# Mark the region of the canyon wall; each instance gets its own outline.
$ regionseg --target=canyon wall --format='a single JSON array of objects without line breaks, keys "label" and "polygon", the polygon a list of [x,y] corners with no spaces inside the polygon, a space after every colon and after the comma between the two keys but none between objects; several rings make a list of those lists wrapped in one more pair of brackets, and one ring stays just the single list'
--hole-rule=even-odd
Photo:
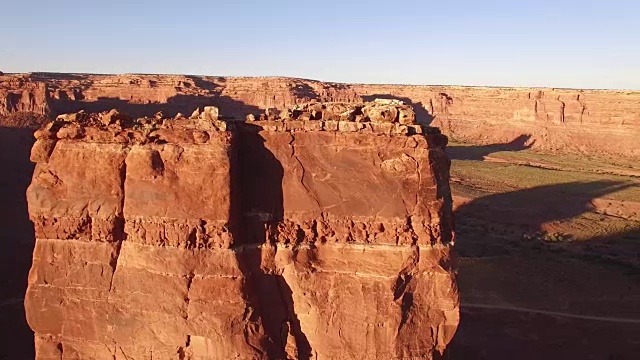
[{"label": "canyon wall", "polygon": [[635,145],[640,132],[640,91],[632,91],[442,86],[368,85],[344,84],[289,78],[245,78],[171,75],[102,75],[33,73],[0,76],[0,116],[19,111],[56,114],[79,111],[97,112],[116,108],[136,116],[151,116],[160,110],[170,117],[178,113],[189,114],[198,106],[213,105],[221,108],[225,117],[241,119],[248,113],[256,114],[267,108],[282,108],[312,100],[358,102],[382,97],[399,99],[413,105],[421,122],[440,127],[445,134],[457,140],[481,144],[508,143],[518,138],[527,140],[522,146],[531,146],[540,150],[578,152],[593,155],[606,155],[640,158],[640,149]]},{"label": "canyon wall", "polygon": [[[439,356],[454,335],[459,319],[459,302],[452,261],[453,228],[448,159],[444,151],[446,140],[435,128],[392,122],[381,123],[334,120],[268,120],[233,124],[209,119],[206,111],[197,118],[130,120],[118,112],[67,115],[37,131],[30,159],[37,164],[27,194],[36,241],[25,304],[29,324],[35,331],[36,359],[429,359]],[[376,105],[364,110],[395,113],[386,105]],[[333,115],[323,107],[323,119]]]},{"label": "canyon wall", "polygon": [[47,82],[39,81],[34,81],[27,76],[8,76],[0,75],[0,117],[22,112],[34,113],[40,115],[47,115],[49,112],[49,104],[50,100]]},{"label": "canyon wall", "polygon": [[403,99],[414,105],[416,111],[423,114],[422,119],[437,127],[453,139],[480,144],[505,144],[523,136],[528,140],[524,145],[547,151],[574,152],[595,155],[609,155],[640,158],[640,149],[637,145],[637,140],[640,135],[640,91],[587,90],[526,88],[433,86],[352,85],[352,89],[365,98],[388,97]]}]

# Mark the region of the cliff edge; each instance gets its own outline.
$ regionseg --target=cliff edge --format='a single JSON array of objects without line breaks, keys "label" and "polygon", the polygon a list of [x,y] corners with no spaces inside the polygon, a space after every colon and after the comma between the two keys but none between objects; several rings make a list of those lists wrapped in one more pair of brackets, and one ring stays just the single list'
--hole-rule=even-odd
[{"label": "cliff edge", "polygon": [[446,138],[435,128],[417,125],[412,108],[391,100],[357,105],[342,103],[295,105],[281,112],[268,111],[258,121],[252,116],[243,123],[223,122],[214,107],[197,110],[188,118],[130,118],[115,110],[98,114],[77,113],[64,115],[37,131],[31,158],[37,165],[26,197],[37,237],[25,303],[28,321],[36,336],[36,359],[82,358],[87,359],[431,359],[441,353],[452,338],[459,320],[459,301],[452,261],[453,225]]}]

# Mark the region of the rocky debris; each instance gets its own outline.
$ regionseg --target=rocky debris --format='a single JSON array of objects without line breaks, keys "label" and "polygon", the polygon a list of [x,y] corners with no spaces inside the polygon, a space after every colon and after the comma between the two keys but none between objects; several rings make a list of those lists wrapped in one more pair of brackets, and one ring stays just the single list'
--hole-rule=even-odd
[{"label": "rocky debris", "polygon": [[386,123],[392,123],[398,121],[398,115],[399,111],[395,106],[374,104],[373,105],[369,105],[362,108],[362,112],[366,118],[373,122]]},{"label": "rocky debris", "polygon": [[201,113],[200,108],[196,108],[192,113],[190,117],[190,119],[196,119],[200,117]]},{"label": "rocky debris", "polygon": [[291,119],[293,115],[293,111],[291,109],[285,108],[280,113],[278,118],[281,119]]},{"label": "rocky debris", "polygon": [[128,116],[122,113],[115,109],[113,109],[104,114],[101,114],[101,120],[104,125],[118,124],[121,125],[126,124],[126,123],[131,121],[132,119]]},{"label": "rocky debris", "polygon": [[374,101],[362,104],[342,103],[324,103],[314,102],[296,105],[290,108],[286,108],[280,111],[274,108],[266,109],[257,122],[254,115],[248,115],[246,121],[253,123],[268,131],[298,132],[317,131],[370,133],[411,135],[412,134],[440,134],[439,129],[425,125],[415,124],[415,114],[411,106],[405,105],[401,102],[393,100],[380,103]]},{"label": "rocky debris", "polygon": [[261,120],[251,122],[260,127],[268,131],[297,132],[319,131],[334,132],[348,132],[409,135],[414,134],[433,134],[440,133],[438,128],[414,124],[410,125],[404,125],[400,123],[384,123],[366,122],[344,121],[301,120],[279,120]]},{"label": "rocky debris", "polygon": [[219,110],[217,107],[213,106],[206,106],[205,105],[204,110],[200,116],[200,118],[204,120],[215,121],[219,119]]},{"label": "rocky debris", "polygon": [[56,117],[56,121],[69,122],[71,123],[82,122],[86,121],[89,117],[89,114],[88,114],[83,110],[80,111],[76,113],[61,114]]},{"label": "rocky debris", "polygon": [[[349,108],[315,105],[309,120],[266,120],[230,125],[225,132],[215,126],[217,120],[201,119],[202,110],[195,119],[102,119],[111,112],[61,117],[38,130],[31,156],[37,166],[26,196],[37,239],[25,302],[28,323],[35,332],[36,360],[69,358],[162,359],[283,359],[288,358],[341,359],[431,359],[443,351],[455,332],[459,318],[459,302],[452,260],[453,231],[448,159],[445,152],[446,138],[430,127],[422,134],[376,132],[372,129],[408,127],[400,123],[321,120],[330,110],[342,115]],[[371,132],[350,130],[369,125]]]},{"label": "rocky debris", "polygon": [[36,139],[72,139],[93,142],[117,142],[127,144],[163,143],[168,141],[182,143],[202,143],[209,138],[208,132],[226,131],[228,127],[226,122],[218,120],[205,120],[205,118],[212,118],[212,112],[216,111],[208,107],[207,112],[203,112],[195,119],[187,119],[183,117],[165,118],[161,110],[152,118],[133,118],[115,109],[99,113],[88,113],[81,111],[76,113],[62,114],[35,132]]},{"label": "rocky debris", "polygon": [[376,99],[375,101],[362,104],[346,103],[322,103],[314,102],[298,105],[278,111],[274,108],[270,108],[265,111],[265,116],[266,120],[309,120],[367,122],[384,123],[400,123],[406,125],[416,124],[416,118],[415,113],[412,107],[396,100],[386,100]]},{"label": "rocky debris", "polygon": [[404,105],[404,102],[400,100],[396,99],[386,99],[376,98],[375,100],[374,98],[374,103],[382,105],[400,105],[400,106]]},{"label": "rocky debris", "polygon": [[265,114],[264,114],[267,120],[276,120],[280,119],[280,111],[276,108],[268,108],[265,110]]},{"label": "rocky debris", "polygon": [[189,119],[197,119],[209,121],[213,122],[219,120],[219,109],[214,106],[204,106],[202,109],[199,107],[194,110],[191,115]]}]

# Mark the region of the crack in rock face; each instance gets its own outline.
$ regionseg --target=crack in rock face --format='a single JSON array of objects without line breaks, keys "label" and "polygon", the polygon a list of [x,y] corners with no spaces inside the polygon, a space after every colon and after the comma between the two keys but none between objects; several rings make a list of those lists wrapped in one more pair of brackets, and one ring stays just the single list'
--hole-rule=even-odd
[{"label": "crack in rock face", "polygon": [[414,124],[412,111],[403,103],[389,100],[357,105],[314,103],[294,106],[288,111],[269,111],[262,119],[244,123],[223,121],[224,110],[208,106],[191,118],[133,118],[117,112],[63,116],[37,131],[32,160],[37,164],[26,196],[37,239],[25,302],[28,321],[35,333],[36,359],[68,358],[91,359],[431,359],[440,355],[452,338],[459,322],[459,300],[452,260],[453,251],[448,159],[444,151],[447,139],[435,128]]}]

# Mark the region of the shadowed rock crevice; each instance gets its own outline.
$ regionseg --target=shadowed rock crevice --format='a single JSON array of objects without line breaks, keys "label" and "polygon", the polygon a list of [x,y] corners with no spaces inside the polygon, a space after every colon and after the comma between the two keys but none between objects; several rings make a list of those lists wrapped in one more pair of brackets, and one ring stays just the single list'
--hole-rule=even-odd
[{"label": "shadowed rock crevice", "polygon": [[[312,350],[306,335],[302,330],[300,321],[295,311],[293,300],[293,293],[283,276],[278,275],[276,279],[278,286],[281,298],[286,310],[287,318],[282,324],[283,332],[281,333],[282,345],[284,345],[285,352],[291,357],[294,357],[301,360],[310,360],[312,355]],[[290,340],[291,335],[294,339],[293,344]]]},{"label": "shadowed rock crevice", "polygon": [[33,334],[25,320],[23,300],[25,294],[28,274],[34,247],[34,231],[33,226],[29,219],[25,193],[30,182],[34,167],[29,158],[34,141],[33,136],[33,130],[26,128],[11,128],[1,127],[0,133],[0,194],[0,261],[0,328],[7,346],[0,347],[0,358],[13,359],[23,359],[34,358],[34,345]]},{"label": "shadowed rock crevice", "polygon": [[271,151],[264,146],[265,140],[258,132],[262,129],[257,125],[246,124],[240,127],[236,159],[236,165],[232,165],[232,184],[237,184],[235,195],[232,200],[232,207],[238,211],[236,215],[243,226],[239,231],[240,235],[237,240],[237,244],[262,244],[267,242],[268,229],[276,229],[278,223],[282,222],[284,215],[282,182],[284,170],[280,162]]},{"label": "shadowed rock crevice", "polygon": [[271,359],[290,358],[294,355],[296,359],[310,359],[311,347],[300,326],[300,322],[295,313],[291,289],[284,278],[274,266],[274,256],[278,248],[270,242],[271,233],[277,230],[284,217],[284,212],[282,180],[284,171],[280,162],[271,151],[264,147],[265,140],[259,133],[260,127],[246,124],[239,134],[239,143],[242,150],[237,154],[235,166],[232,162],[233,183],[241,184],[232,199],[232,208],[238,212],[233,215],[241,217],[243,226],[235,230],[234,237],[238,245],[244,245],[241,250],[236,251],[238,263],[247,281],[245,290],[249,303],[255,310],[256,317],[266,333],[265,345],[267,357]]},{"label": "shadowed rock crevice", "polygon": [[119,98],[101,97],[94,101],[55,99],[50,100],[50,102],[53,116],[66,113],[74,113],[83,110],[88,113],[96,113],[116,109],[121,112],[136,117],[152,117],[159,112],[162,112],[163,116],[174,117],[178,114],[188,116],[197,108],[201,109],[206,106],[215,106],[225,110],[221,113],[221,118],[228,119],[243,120],[245,115],[249,113],[260,113],[260,108],[256,106],[251,106],[227,96],[215,93],[211,95],[186,95],[180,94],[170,97],[166,102],[150,103],[134,103]]}]

